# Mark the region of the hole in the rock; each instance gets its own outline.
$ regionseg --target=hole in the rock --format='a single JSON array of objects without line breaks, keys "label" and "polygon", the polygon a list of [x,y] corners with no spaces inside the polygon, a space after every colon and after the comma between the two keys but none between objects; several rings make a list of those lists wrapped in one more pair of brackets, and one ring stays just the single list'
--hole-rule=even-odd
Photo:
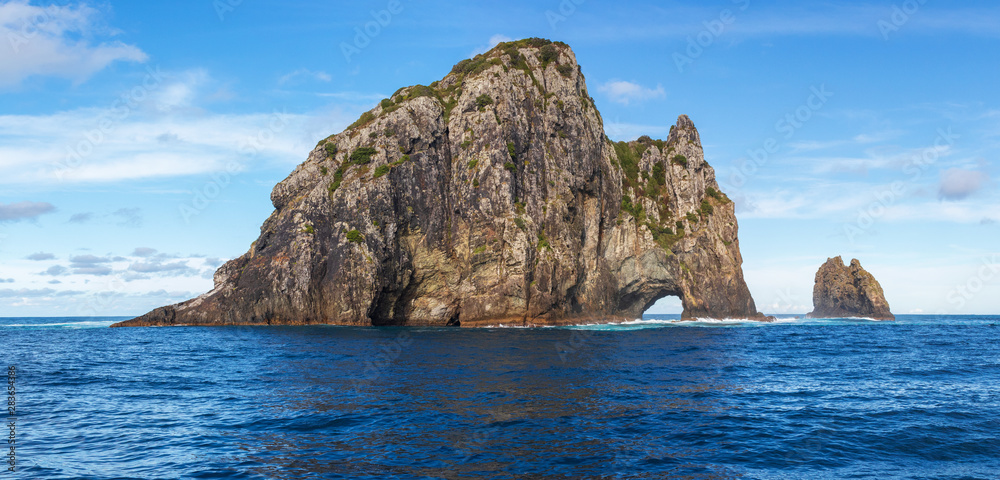
[{"label": "hole in the rock", "polygon": [[657,300],[645,309],[642,315],[642,319],[655,319],[665,317],[674,318],[680,316],[683,311],[683,305],[679,296],[669,295]]}]

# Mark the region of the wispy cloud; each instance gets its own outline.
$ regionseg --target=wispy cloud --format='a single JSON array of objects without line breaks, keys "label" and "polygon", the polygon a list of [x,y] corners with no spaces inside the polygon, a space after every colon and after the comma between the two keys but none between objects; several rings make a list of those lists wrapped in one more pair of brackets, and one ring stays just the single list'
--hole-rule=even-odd
[{"label": "wispy cloud", "polygon": [[[48,115],[0,115],[0,167],[4,172],[0,184],[58,184],[88,182],[112,182],[137,179],[185,176],[223,171],[231,161],[242,165],[263,160],[292,166],[301,161],[318,139],[341,129],[354,120],[358,113],[339,110],[328,113],[326,117],[278,112],[235,115],[184,112],[171,115],[136,115],[102,136],[93,133],[105,112],[98,109],[83,109]],[[72,217],[73,222],[81,223],[92,219],[85,212]],[[171,142],[162,142],[165,134],[169,136]],[[99,138],[100,142],[91,142],[88,138]]]},{"label": "wispy cloud", "polygon": [[55,208],[52,204],[45,202],[35,202],[26,201],[22,202],[5,204],[0,204],[0,223],[5,222],[11,222],[25,220],[33,220],[44,214],[53,212]]},{"label": "wispy cloud", "polygon": [[486,45],[480,46],[476,48],[470,53],[469,58],[475,57],[475,56],[486,52],[490,50],[500,43],[512,41],[513,39],[505,35],[501,34],[494,34],[489,40]]},{"label": "wispy cloud", "polygon": [[0,64],[0,88],[17,86],[27,78],[34,76],[55,76],[81,82],[116,61],[143,62],[147,60],[147,55],[137,47],[117,41],[104,41],[94,44],[94,38],[110,39],[116,32],[102,25],[101,12],[86,5],[65,6],[51,5],[44,7],[31,5],[27,0],[14,0],[0,4]]},{"label": "wispy cloud", "polygon": [[113,260],[105,257],[99,257],[92,255],[81,255],[69,258],[71,262],[70,267],[74,275],[88,275],[105,276],[111,274],[113,270],[109,265]]},{"label": "wispy cloud", "polygon": [[46,270],[38,274],[40,275],[55,276],[59,276],[64,275],[69,273],[69,269],[64,266],[59,265],[55,265],[50,267]]},{"label": "wispy cloud", "polygon": [[81,213],[73,214],[68,221],[70,223],[86,224],[92,220],[94,215],[90,212]]},{"label": "wispy cloud", "polygon": [[658,85],[654,88],[648,88],[636,83],[627,81],[614,80],[606,83],[598,87],[598,91],[606,94],[611,101],[625,105],[653,100],[666,98],[666,93],[662,85]]},{"label": "wispy cloud", "polygon": [[142,222],[141,209],[137,208],[122,208],[112,213],[112,215],[118,219],[118,225],[133,228],[137,228],[142,226]]},{"label": "wispy cloud", "polygon": [[278,85],[283,86],[287,84],[300,82],[304,80],[311,80],[323,82],[328,82],[332,81],[332,76],[326,72],[320,71],[314,71],[307,69],[299,69],[282,76],[278,80]]},{"label": "wispy cloud", "polygon": [[[845,4],[837,3],[770,6],[753,3],[752,7],[736,15],[736,21],[726,27],[725,35],[736,40],[742,37],[809,36],[862,36],[882,38],[879,21],[892,21],[894,10],[892,4]],[[574,35],[586,35],[590,40],[683,39],[697,35],[705,29],[703,22],[685,20],[702,18],[706,21],[719,18],[721,8],[676,5],[655,9],[622,7],[619,15],[629,19],[631,24],[629,29],[617,28],[615,23],[602,18],[580,18],[567,28],[574,28]],[[956,7],[951,4],[939,4],[925,5],[908,17],[898,33],[910,35],[927,35],[947,33],[993,37],[1000,36],[1000,7]]]},{"label": "wispy cloud", "polygon": [[616,141],[629,141],[634,140],[643,135],[648,135],[652,137],[656,137],[665,138],[669,133],[670,125],[646,125],[620,122],[617,118],[605,124],[605,133],[612,139]]},{"label": "wispy cloud", "polygon": [[371,102],[376,102],[389,96],[387,94],[379,93],[349,92],[320,92],[315,94],[316,96],[341,100],[354,103]]},{"label": "wispy cloud", "polygon": [[151,262],[139,262],[131,264],[129,269],[135,272],[147,274],[152,273],[164,273],[176,275],[192,274],[197,273],[196,270],[189,267],[186,262],[180,261],[168,263],[155,261]]},{"label": "wispy cloud", "polygon": [[10,289],[0,289],[0,298],[7,297],[7,298],[14,297],[20,298],[21,297],[41,297],[50,296],[57,293],[56,290],[45,288],[47,289],[20,289],[16,290]]}]

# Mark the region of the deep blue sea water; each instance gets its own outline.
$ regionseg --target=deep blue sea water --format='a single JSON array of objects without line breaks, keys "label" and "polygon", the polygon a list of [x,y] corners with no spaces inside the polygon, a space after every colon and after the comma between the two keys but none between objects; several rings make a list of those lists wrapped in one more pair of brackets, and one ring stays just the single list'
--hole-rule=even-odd
[{"label": "deep blue sea water", "polygon": [[672,316],[648,316],[646,321],[614,326],[529,329],[353,328],[328,327],[104,328],[120,318],[0,318],[0,361],[17,367],[16,474],[0,470],[0,478],[88,479],[219,478],[250,479],[347,478],[586,478],[797,479],[821,478],[1000,479],[1000,317],[901,316],[898,322],[782,320],[778,323],[677,323]]}]

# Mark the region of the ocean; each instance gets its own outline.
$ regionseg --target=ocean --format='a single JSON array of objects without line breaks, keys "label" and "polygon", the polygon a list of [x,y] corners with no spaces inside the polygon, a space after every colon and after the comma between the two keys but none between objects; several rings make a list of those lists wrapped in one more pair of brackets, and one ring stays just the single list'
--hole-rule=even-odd
[{"label": "ocean", "polygon": [[14,387],[7,395],[16,405],[15,417],[5,417],[5,436],[14,423],[17,472],[0,472],[0,478],[65,479],[289,479],[312,478],[418,479],[538,478],[663,479],[998,479],[1000,469],[1000,317],[900,316],[897,322],[783,319],[771,324],[736,322],[677,322],[678,316],[650,315],[629,324],[529,329],[295,327],[105,328],[122,318],[0,318],[0,355]]}]

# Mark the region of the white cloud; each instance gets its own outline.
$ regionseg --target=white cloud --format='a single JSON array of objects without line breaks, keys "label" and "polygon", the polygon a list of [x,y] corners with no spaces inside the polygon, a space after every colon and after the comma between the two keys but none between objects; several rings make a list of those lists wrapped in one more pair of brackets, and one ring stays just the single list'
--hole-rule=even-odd
[{"label": "white cloud", "polygon": [[610,123],[605,123],[605,133],[614,141],[629,141],[636,140],[639,136],[647,135],[656,138],[665,138],[669,133],[670,126],[633,124],[615,121]]},{"label": "white cloud", "polygon": [[980,190],[989,177],[987,173],[973,170],[969,170],[957,168],[952,168],[941,173],[941,180],[939,186],[939,198],[946,200],[962,200],[966,198]]},{"label": "white cloud", "polygon": [[98,11],[85,5],[36,7],[25,0],[15,0],[0,4],[0,66],[0,88],[17,86],[27,78],[37,75],[63,77],[79,83],[116,61],[146,62],[148,56],[137,47],[117,41],[99,41],[94,37],[109,37],[116,33],[100,25],[100,15]]},{"label": "white cloud", "polygon": [[[67,261],[60,262],[39,253],[39,258],[45,257],[40,271],[40,262],[29,258],[12,259],[4,263],[5,274],[9,273],[13,280],[0,279],[0,283],[14,283],[18,289],[0,289],[0,308],[15,307],[13,303],[28,298],[35,300],[35,304],[48,310],[69,311],[78,314],[92,314],[94,309],[101,314],[131,314],[142,313],[158,306],[193,297],[212,288],[215,267],[228,259],[207,259],[203,256],[162,253],[148,247],[141,247],[126,255],[79,253],[70,255]],[[63,296],[77,296],[74,302],[66,302]],[[176,293],[165,294],[168,290]]]},{"label": "white cloud", "polygon": [[320,71],[313,71],[306,69],[300,69],[289,73],[279,78],[278,83],[280,85],[284,85],[302,78],[325,82],[329,82],[332,81],[332,76],[326,72]]},{"label": "white cloud", "polygon": [[658,85],[655,89],[646,88],[636,83],[625,81],[619,81],[615,80],[606,83],[598,87],[598,91],[605,94],[614,102],[622,104],[626,106],[633,102],[641,102],[658,99],[662,99],[666,97],[666,93],[662,85]]},{"label": "white cloud", "polygon": [[[135,98],[123,104],[120,99],[104,108],[85,108],[42,115],[0,115],[0,184],[43,184],[53,185],[87,182],[107,182],[204,174],[226,170],[235,162],[240,169],[263,163],[294,165],[301,162],[319,139],[340,131],[356,119],[364,107],[347,106],[309,114],[296,114],[278,111],[268,113],[214,114],[201,108],[216,87],[215,82],[202,70],[174,73],[155,73],[161,80],[148,88],[143,100]],[[82,214],[72,220],[82,222],[90,218]],[[357,97],[337,103],[356,104]],[[353,97],[349,92],[330,95]]]},{"label": "white cloud", "polygon": [[512,41],[513,39],[505,35],[501,34],[494,34],[489,40],[487,45],[481,46],[475,49],[470,53],[469,58],[473,58],[477,55],[487,52],[493,48],[500,43]]}]

